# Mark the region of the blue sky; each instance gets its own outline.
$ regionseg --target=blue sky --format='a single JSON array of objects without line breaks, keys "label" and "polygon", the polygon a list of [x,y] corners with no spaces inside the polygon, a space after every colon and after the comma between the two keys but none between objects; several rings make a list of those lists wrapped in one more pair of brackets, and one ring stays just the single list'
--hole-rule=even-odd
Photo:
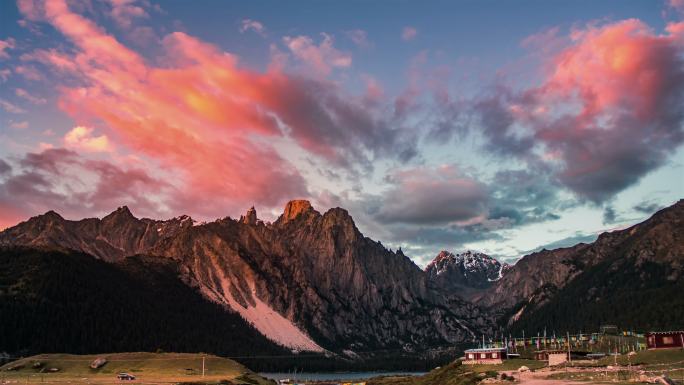
[{"label": "blue sky", "polygon": [[684,94],[682,2],[678,1],[451,1],[251,2],[114,0],[91,1],[23,0],[0,3],[0,228],[53,208],[69,219],[103,215],[126,203],[137,216],[166,218],[188,213],[199,221],[239,215],[253,204],[264,221],[275,219],[288,199],[308,198],[320,212],[337,205],[348,209],[364,234],[403,251],[422,266],[441,250],[479,250],[510,261],[546,245],[562,246],[593,239],[599,232],[630,226],[682,197],[684,156],[681,105]]}]

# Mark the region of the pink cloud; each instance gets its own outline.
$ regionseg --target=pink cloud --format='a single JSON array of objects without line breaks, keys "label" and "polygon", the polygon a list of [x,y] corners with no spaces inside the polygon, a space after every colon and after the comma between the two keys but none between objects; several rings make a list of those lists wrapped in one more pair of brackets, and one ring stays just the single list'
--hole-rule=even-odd
[{"label": "pink cloud", "polygon": [[24,77],[25,79],[33,81],[39,81],[43,79],[42,74],[35,68],[31,66],[23,65],[18,66],[14,67],[14,72]]},{"label": "pink cloud", "polygon": [[[569,43],[548,59],[547,71],[540,86],[528,89],[518,95],[502,92],[490,100],[481,102],[477,108],[482,110],[482,122],[493,146],[497,151],[520,155],[529,160],[538,158],[532,149],[541,148],[543,167],[554,169],[558,181],[585,199],[601,203],[636,182],[644,175],[663,164],[670,152],[684,141],[682,126],[684,119],[680,106],[684,99],[684,70],[682,56],[684,52],[679,25],[668,25],[667,34],[657,34],[641,20],[630,19],[603,25],[592,25],[572,31]],[[526,127],[532,131],[532,136],[521,135],[513,129],[516,125]],[[551,44],[556,44],[556,39],[540,39]]]},{"label": "pink cloud", "polygon": [[351,66],[352,62],[351,54],[337,50],[333,45],[333,39],[329,34],[322,33],[323,40],[317,46],[309,36],[303,36],[291,37],[287,36],[282,39],[293,55],[319,74],[326,76],[335,68],[346,68]]},{"label": "pink cloud", "polygon": [[260,22],[255,20],[247,19],[242,19],[240,27],[240,33],[244,33],[248,31],[252,31],[262,36],[266,36],[266,29],[264,25]]},{"label": "pink cloud", "polygon": [[669,7],[677,11],[677,12],[684,13],[684,0],[667,0],[667,3]]},{"label": "pink cloud", "polygon": [[18,122],[12,121],[10,123],[10,127],[16,129],[25,129],[29,127],[29,125],[28,121],[22,121]]},{"label": "pink cloud", "polygon": [[44,98],[34,96],[24,89],[20,88],[16,88],[15,91],[15,95],[24,99],[32,103],[32,104],[36,104],[39,105],[47,103],[47,100]]},{"label": "pink cloud", "polygon": [[[415,141],[383,120],[380,109],[366,104],[365,96],[346,95],[337,84],[321,79],[283,73],[281,68],[274,67],[263,74],[241,67],[238,57],[182,32],[173,32],[163,38],[159,60],[148,60],[107,33],[92,21],[72,11],[64,1],[56,0],[34,8],[26,17],[50,23],[73,44],[67,50],[43,49],[30,52],[21,58],[26,61],[35,61],[61,71],[73,82],[59,84],[59,107],[74,119],[77,126],[100,127],[101,132],[96,136],[86,130],[71,132],[65,143],[73,148],[99,149],[107,146],[89,146],[101,136],[122,152],[130,151],[161,170],[173,170],[174,183],[183,192],[174,194],[170,207],[207,217],[236,213],[253,204],[279,208],[285,200],[309,195],[306,183],[296,166],[284,159],[275,147],[280,143],[303,150],[303,154],[335,166],[372,168],[371,160],[383,157],[410,158]],[[351,56],[334,49],[332,37],[325,35],[318,46],[305,37],[289,38],[293,54],[312,63],[323,72],[351,65]]]},{"label": "pink cloud", "polygon": [[136,5],[137,1],[135,0],[108,0],[111,7],[111,16],[118,25],[122,28],[130,29],[134,19],[139,18],[147,18],[149,15],[142,6]]},{"label": "pink cloud", "polygon": [[26,113],[26,110],[25,110],[18,106],[6,100],[2,99],[0,99],[0,108],[4,109],[7,112],[14,114],[21,114]]},{"label": "pink cloud", "polygon": [[409,41],[415,39],[418,33],[417,29],[413,27],[409,26],[403,28],[402,32],[401,37],[404,41]]},{"label": "pink cloud", "polygon": [[15,41],[14,39],[10,37],[9,39],[3,40],[0,39],[0,59],[7,59],[10,57],[8,52],[7,51],[11,49],[15,48]]}]

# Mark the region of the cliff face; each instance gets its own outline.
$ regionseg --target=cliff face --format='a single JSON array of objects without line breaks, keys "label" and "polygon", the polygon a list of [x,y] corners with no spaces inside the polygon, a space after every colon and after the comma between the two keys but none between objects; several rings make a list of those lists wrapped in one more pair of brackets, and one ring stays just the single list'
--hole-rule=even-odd
[{"label": "cliff face", "polygon": [[180,278],[208,298],[241,315],[267,337],[292,349],[320,351],[325,349],[362,351],[383,348],[423,349],[427,347],[448,345],[469,340],[476,331],[491,328],[491,321],[475,306],[457,298],[449,299],[428,285],[425,273],[400,252],[392,252],[361,234],[346,211],[338,207],[320,215],[307,201],[292,201],[286,206],[283,215],[270,225],[256,219],[256,212],[252,209],[238,221],[227,218],[195,227],[187,216],[164,222],[134,218],[127,209],[120,209],[101,220],[66,221],[54,213],[36,217],[0,234],[0,243],[30,246],[54,246],[78,250],[108,261],[116,261],[135,254],[145,254],[171,259],[178,267]]}]

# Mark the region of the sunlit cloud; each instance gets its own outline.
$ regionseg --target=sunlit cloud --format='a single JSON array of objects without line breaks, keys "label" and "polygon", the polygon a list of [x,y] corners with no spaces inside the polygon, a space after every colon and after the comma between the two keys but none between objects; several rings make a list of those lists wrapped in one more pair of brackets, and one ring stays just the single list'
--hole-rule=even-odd
[{"label": "sunlit cloud", "polygon": [[113,147],[106,135],[94,136],[92,128],[83,126],[76,126],[64,135],[64,143],[67,148],[77,149],[88,152],[109,152],[113,151]]}]

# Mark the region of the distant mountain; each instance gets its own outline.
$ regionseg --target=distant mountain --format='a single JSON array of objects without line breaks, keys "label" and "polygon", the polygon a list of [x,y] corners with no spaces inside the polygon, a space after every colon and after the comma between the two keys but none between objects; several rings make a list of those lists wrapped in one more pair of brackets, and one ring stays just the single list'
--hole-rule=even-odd
[{"label": "distant mountain", "polygon": [[497,281],[510,269],[510,265],[500,262],[486,254],[469,251],[460,254],[456,254],[446,251],[441,251],[427,266],[425,269],[428,279],[432,285],[449,293],[462,295],[462,297],[468,297],[473,293],[490,287]]},{"label": "distant mountain", "polygon": [[502,323],[512,329],[534,331],[553,328],[557,330],[596,330],[601,323],[616,323],[622,327],[632,327],[640,329],[683,327],[684,323],[684,300],[681,295],[684,291],[684,199],[670,207],[662,210],[645,221],[626,229],[603,233],[591,244],[581,243],[572,247],[553,250],[545,250],[523,257],[493,286],[475,297],[476,302],[500,313]]},{"label": "distant mountain", "polygon": [[227,218],[204,224],[197,224],[187,216],[165,221],[135,218],[125,206],[102,219],[66,220],[52,211],[38,216],[0,233],[0,245],[44,248],[48,250],[76,250],[115,265],[128,263],[131,257],[164,261],[172,266],[178,280],[206,299],[221,306],[228,314],[238,314],[269,340],[290,349],[322,352],[327,351],[349,354],[380,349],[399,349],[409,352],[440,346],[452,346],[471,339],[482,330],[490,330],[493,321],[476,306],[459,298],[451,298],[429,284],[426,274],[402,253],[387,250],[381,244],[363,236],[345,209],[334,208],[321,215],[306,201],[293,201],[288,203],[283,214],[273,224],[259,221],[253,208],[238,220]]}]

